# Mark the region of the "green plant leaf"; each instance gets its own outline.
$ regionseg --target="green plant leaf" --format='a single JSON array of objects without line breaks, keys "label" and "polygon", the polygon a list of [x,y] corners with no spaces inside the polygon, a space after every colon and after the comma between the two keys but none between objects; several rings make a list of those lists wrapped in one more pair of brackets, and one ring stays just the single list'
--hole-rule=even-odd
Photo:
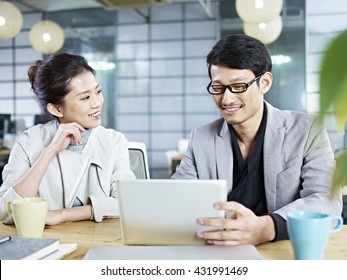
[{"label": "green plant leaf", "polygon": [[338,130],[341,132],[343,132],[344,125],[347,121],[347,74],[341,82],[340,88],[339,88],[336,96],[335,97],[333,101],[334,109],[334,114],[337,122]]},{"label": "green plant leaf", "polygon": [[347,166],[347,149],[342,152],[337,156],[336,161],[336,168],[334,173],[332,189],[331,194],[334,195],[340,192],[340,191],[343,186],[347,186],[347,174],[346,170]]},{"label": "green plant leaf", "polygon": [[[332,109],[337,122],[338,130],[342,131],[345,123],[347,122],[347,53],[346,49],[347,45],[347,29],[345,31],[339,34],[329,45],[323,58],[321,67],[320,82],[320,109],[318,117],[322,123],[327,113]],[[331,196],[340,193],[342,187],[347,185],[347,150],[345,150],[336,157],[336,164],[331,191]]]},{"label": "green plant leaf", "polygon": [[347,81],[346,83],[347,75],[347,53],[346,49],[347,43],[347,30],[338,35],[329,45],[323,58],[322,62],[320,78],[320,108],[319,117],[321,122],[333,104],[334,106],[334,113],[338,122],[339,128],[347,119]]}]

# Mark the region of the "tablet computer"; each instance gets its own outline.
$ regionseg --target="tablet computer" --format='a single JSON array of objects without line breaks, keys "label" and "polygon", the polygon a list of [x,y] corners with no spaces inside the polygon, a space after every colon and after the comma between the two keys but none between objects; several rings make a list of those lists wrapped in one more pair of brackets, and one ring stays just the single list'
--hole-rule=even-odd
[{"label": "tablet computer", "polygon": [[204,245],[205,241],[195,238],[196,233],[200,231],[215,230],[216,228],[201,226],[196,223],[196,219],[200,217],[224,217],[226,212],[213,209],[213,203],[227,200],[227,182],[224,180],[180,180],[162,179],[144,180],[120,180],[117,185],[120,219],[123,243],[127,245]]}]

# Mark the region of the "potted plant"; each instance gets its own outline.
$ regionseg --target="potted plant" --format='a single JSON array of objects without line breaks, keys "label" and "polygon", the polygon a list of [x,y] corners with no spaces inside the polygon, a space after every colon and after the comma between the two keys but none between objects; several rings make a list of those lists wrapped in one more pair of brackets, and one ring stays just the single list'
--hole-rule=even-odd
[{"label": "potted plant", "polygon": [[[345,31],[339,34],[329,45],[323,58],[321,70],[320,83],[320,106],[319,117],[322,121],[327,113],[331,111],[335,117],[339,131],[343,131],[347,118],[347,50],[346,52],[347,44],[347,29]],[[336,160],[336,168],[334,174],[332,189],[332,194],[339,192],[343,186],[347,186],[347,151],[346,149],[337,155]]]}]

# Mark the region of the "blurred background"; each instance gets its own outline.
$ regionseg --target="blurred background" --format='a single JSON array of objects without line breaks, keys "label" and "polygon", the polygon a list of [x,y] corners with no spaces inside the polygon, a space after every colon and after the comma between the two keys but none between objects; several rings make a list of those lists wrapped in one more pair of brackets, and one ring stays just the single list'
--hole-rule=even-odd
[{"label": "blurred background", "polygon": [[[39,39],[33,31],[37,23],[48,20],[58,25],[58,30],[50,34],[59,51],[84,55],[97,72],[97,78],[102,87],[105,98],[102,125],[122,131],[129,140],[142,142],[146,145],[151,178],[170,178],[172,157],[185,151],[187,137],[192,128],[220,117],[211,98],[205,89],[209,81],[205,57],[217,40],[229,33],[245,33],[245,21],[240,17],[235,0],[133,0],[126,1],[108,0],[82,0],[78,1],[64,0],[18,0],[9,2],[18,8],[22,16],[22,27],[13,37],[0,40],[0,145],[10,148],[17,136],[28,127],[46,121],[41,115],[40,106],[36,103],[27,78],[27,70],[35,60],[47,58],[49,50],[40,49]],[[281,21],[274,26],[273,37],[270,29],[263,34],[273,60],[274,83],[271,90],[264,98],[278,108],[314,113],[319,110],[319,78],[321,58],[328,43],[347,27],[347,1],[335,0],[275,0],[282,3],[279,17]],[[337,132],[334,117],[327,115],[326,123],[334,151],[339,151],[347,146],[346,130]],[[0,39],[1,35],[1,17],[2,9],[0,0]],[[244,7],[246,15],[252,12],[248,7]],[[250,1],[242,0],[240,5]]]}]

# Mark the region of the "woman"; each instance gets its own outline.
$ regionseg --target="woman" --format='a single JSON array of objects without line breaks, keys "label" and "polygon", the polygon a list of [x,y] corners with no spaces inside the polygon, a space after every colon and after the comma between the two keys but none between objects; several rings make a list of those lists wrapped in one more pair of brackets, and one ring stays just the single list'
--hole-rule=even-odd
[{"label": "woman", "polygon": [[104,218],[119,215],[116,193],[116,180],[135,177],[130,168],[127,141],[124,135],[111,129],[107,129],[101,126],[101,111],[104,100],[101,88],[95,78],[95,72],[82,56],[61,53],[52,56],[45,61],[39,60],[29,68],[28,74],[32,89],[45,112],[53,115],[55,119],[43,125],[37,125],[25,131],[14,145],[8,162],[3,171],[3,177],[4,181],[0,189],[0,215],[5,223],[11,220],[6,211],[6,202],[23,197],[41,196],[48,198],[49,208],[46,224],[53,225],[64,222],[86,220],[90,219],[99,222]]}]

